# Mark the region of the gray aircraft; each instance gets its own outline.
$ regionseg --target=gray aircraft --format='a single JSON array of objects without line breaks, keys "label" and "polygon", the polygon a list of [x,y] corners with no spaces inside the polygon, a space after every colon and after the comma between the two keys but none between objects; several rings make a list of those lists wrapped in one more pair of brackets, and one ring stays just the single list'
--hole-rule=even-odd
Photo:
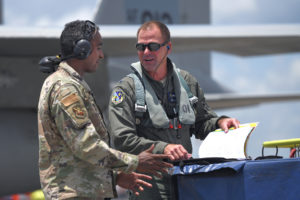
[{"label": "gray aircraft", "polygon": [[[97,4],[98,10],[95,14],[94,20],[97,24],[101,24],[101,32],[105,46],[105,58],[97,72],[86,76],[87,81],[95,93],[96,99],[101,109],[105,110],[107,105],[111,86],[122,77],[129,73],[129,64],[136,60],[135,53],[136,32],[139,24],[151,19],[159,20],[168,23],[172,34],[173,52],[171,58],[180,66],[194,66],[184,68],[196,76],[205,92],[208,103],[213,109],[222,108],[237,107],[256,104],[264,102],[300,99],[300,94],[280,95],[238,95],[223,87],[211,78],[210,57],[210,51],[218,51],[243,56],[250,56],[281,53],[300,52],[300,26],[294,25],[235,26],[210,26],[210,13],[209,0],[196,1],[188,0],[166,0],[162,1],[156,0],[149,1],[131,0],[102,0]],[[59,37],[62,29],[50,28],[16,28],[1,26],[0,31],[0,128],[1,132],[0,149],[0,197],[9,194],[32,191],[40,187],[38,172],[38,152],[37,115],[36,111],[39,94],[43,81],[47,75],[40,72],[38,64],[40,59],[45,56],[59,54]],[[2,4],[0,0],[0,9]]]}]

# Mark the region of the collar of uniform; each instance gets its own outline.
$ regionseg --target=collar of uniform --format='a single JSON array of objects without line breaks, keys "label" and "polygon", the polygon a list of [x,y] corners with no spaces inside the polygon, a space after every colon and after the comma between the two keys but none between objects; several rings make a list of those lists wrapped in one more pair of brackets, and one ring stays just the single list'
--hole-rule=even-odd
[{"label": "collar of uniform", "polygon": [[90,87],[88,85],[75,69],[71,67],[71,66],[67,64],[68,63],[64,61],[59,64],[59,68],[64,70],[71,76],[78,81],[81,82],[88,91],[91,91]]},{"label": "collar of uniform", "polygon": [[64,61],[60,63],[59,66],[60,68],[65,70],[66,71],[72,76],[75,78],[80,80],[80,81],[84,80],[82,78],[78,73],[79,72],[75,72],[77,71],[69,65],[68,66],[67,62]]}]

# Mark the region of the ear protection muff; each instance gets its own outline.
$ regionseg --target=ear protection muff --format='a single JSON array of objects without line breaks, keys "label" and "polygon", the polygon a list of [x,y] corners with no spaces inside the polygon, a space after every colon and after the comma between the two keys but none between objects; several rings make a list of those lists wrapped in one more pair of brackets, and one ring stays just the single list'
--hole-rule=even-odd
[{"label": "ear protection muff", "polygon": [[88,57],[90,55],[91,51],[91,45],[90,41],[89,41],[85,39],[79,39],[81,40],[77,41],[73,49],[73,56],[78,59],[84,59]]},{"label": "ear protection muff", "polygon": [[67,56],[63,58],[62,59],[62,60],[66,60],[71,58],[75,58],[83,60],[84,59],[85,59],[91,54],[92,50],[92,46],[91,41],[93,37],[99,29],[92,21],[86,20],[82,26],[83,35],[80,37],[83,39],[79,39],[75,42],[73,42],[73,50],[72,55]]}]

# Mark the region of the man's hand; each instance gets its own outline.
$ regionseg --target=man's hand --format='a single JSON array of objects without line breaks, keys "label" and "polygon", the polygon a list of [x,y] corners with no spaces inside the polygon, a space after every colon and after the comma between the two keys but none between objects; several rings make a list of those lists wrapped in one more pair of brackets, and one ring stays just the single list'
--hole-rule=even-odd
[{"label": "man's hand", "polygon": [[153,186],[149,183],[141,179],[146,179],[150,180],[153,178],[150,176],[133,172],[129,174],[123,173],[122,172],[117,175],[117,180],[116,178],[117,185],[118,185],[123,188],[131,190],[135,195],[139,195],[138,189],[140,191],[144,191],[144,190],[143,186],[150,187],[152,187]]},{"label": "man's hand", "polygon": [[164,152],[164,154],[172,156],[171,157],[171,159],[172,161],[177,160],[182,160],[189,159],[191,157],[191,153],[190,155],[183,146],[178,144],[169,144],[165,147]]},{"label": "man's hand", "polygon": [[158,172],[168,173],[167,167],[168,168],[172,168],[173,166],[172,164],[165,162],[161,161],[164,159],[170,159],[172,158],[168,155],[160,154],[152,154],[153,148],[154,150],[154,146],[153,144],[150,148],[142,152],[138,155],[139,161],[138,168],[137,166],[137,171],[141,172],[142,173],[149,173],[154,175],[158,177],[162,177],[161,176]]},{"label": "man's hand", "polygon": [[221,118],[218,122],[218,126],[223,130],[224,130],[225,133],[227,133],[229,128],[233,127],[235,128],[239,128],[239,126],[240,122],[237,119],[233,118]]}]

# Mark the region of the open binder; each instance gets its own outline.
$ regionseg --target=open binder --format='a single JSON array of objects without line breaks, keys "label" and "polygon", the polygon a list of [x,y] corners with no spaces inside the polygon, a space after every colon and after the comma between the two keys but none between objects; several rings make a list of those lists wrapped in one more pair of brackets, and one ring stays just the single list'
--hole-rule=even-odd
[{"label": "open binder", "polygon": [[239,128],[235,129],[231,128],[227,133],[220,129],[210,132],[200,146],[198,152],[199,158],[211,158],[218,157],[216,158],[235,159],[248,159],[247,150],[246,152],[247,147],[247,143],[249,138],[251,134],[258,124],[258,121],[253,123],[241,124]]}]

